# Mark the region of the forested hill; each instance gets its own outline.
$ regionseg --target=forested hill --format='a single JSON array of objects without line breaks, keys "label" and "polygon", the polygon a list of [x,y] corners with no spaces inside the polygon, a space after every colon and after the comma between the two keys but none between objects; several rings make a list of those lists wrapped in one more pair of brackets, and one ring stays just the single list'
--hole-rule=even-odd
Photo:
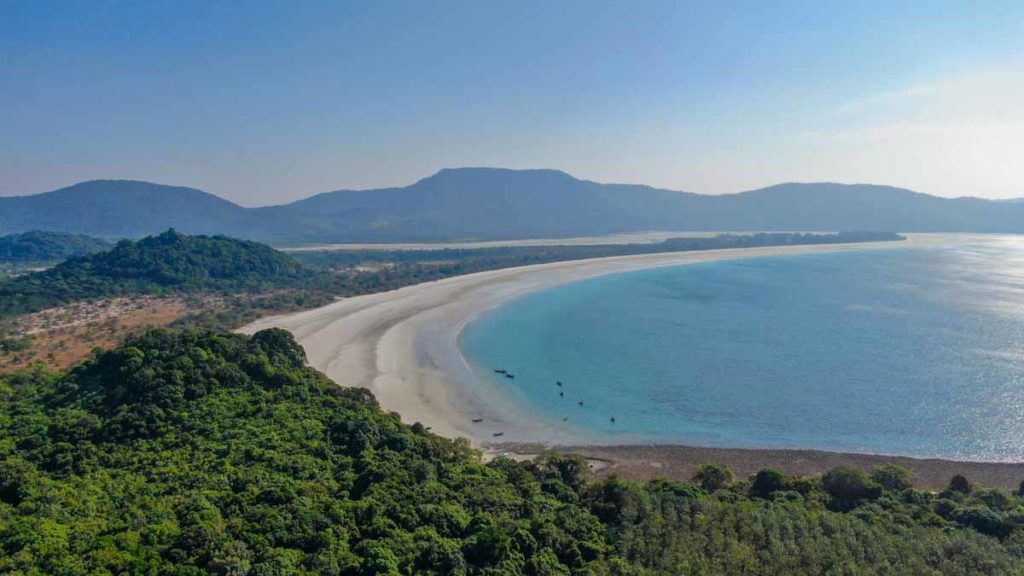
[{"label": "forested hill", "polygon": [[290,286],[301,280],[310,278],[315,274],[287,255],[262,244],[219,236],[187,236],[170,229],[162,234],[137,241],[123,240],[109,251],[70,259],[50,269],[14,278],[0,283],[0,316],[34,311],[79,300],[124,295],[206,292],[233,292],[261,290]]},{"label": "forested hill", "polygon": [[137,237],[174,228],[190,234],[220,234],[281,244],[320,242],[388,242],[563,237],[658,230],[681,231],[794,231],[881,230],[911,232],[1024,232],[1024,203],[970,198],[943,198],[889,186],[827,183],[787,183],[735,194],[703,195],[628,184],[606,184],[579,179],[558,170],[512,170],[492,168],[449,168],[404,187],[327,192],[285,205],[256,208],[242,207],[200,190],[124,180],[96,180],[37,195],[0,198],[0,234],[41,229],[100,236]]},{"label": "forested hill", "polygon": [[367,390],[339,387],[305,365],[304,353],[287,332],[272,329],[251,336],[208,332],[155,330],[135,337],[62,375],[38,369],[0,377],[0,574],[333,575],[620,575],[1021,574],[1024,508],[1018,495],[975,487],[958,477],[939,495],[915,491],[901,469],[883,467],[868,475],[840,468],[819,477],[798,479],[763,470],[751,479],[734,479],[725,467],[706,466],[693,484],[659,480],[640,485],[616,479],[589,482],[581,460],[553,455],[528,464],[501,458],[485,465],[464,441],[449,441],[380,410]]},{"label": "forested hill", "polygon": [[104,240],[82,235],[37,231],[30,231],[25,233],[0,236],[0,264],[21,264],[58,262],[74,256],[82,256],[110,249],[114,245]]}]

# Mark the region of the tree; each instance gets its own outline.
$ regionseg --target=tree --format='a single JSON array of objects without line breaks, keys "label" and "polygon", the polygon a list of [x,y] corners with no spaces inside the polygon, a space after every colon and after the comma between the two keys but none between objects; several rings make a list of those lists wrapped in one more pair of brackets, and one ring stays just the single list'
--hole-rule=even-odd
[{"label": "tree", "polygon": [[960,524],[974,529],[983,534],[1002,538],[1008,535],[1011,528],[1000,516],[988,508],[982,507],[969,507],[959,511],[956,516],[956,521]]},{"label": "tree", "polygon": [[[788,478],[770,469],[752,477],[751,497],[736,489],[710,493],[694,484],[658,478],[642,483],[620,478],[594,479],[581,459],[550,455],[531,463],[501,457],[486,465],[466,441],[450,441],[380,410],[369,391],[339,386],[303,363],[291,335],[275,330],[250,337],[209,331],[155,330],[133,336],[114,351],[102,352],[64,375],[36,369],[0,377],[0,574],[251,574],[255,576],[290,574],[505,576],[736,574],[812,576],[821,573],[982,575],[1024,574],[1024,501],[1012,493],[978,488],[968,497],[939,498],[915,490],[846,512],[831,505],[841,497],[856,500],[882,489],[858,471],[838,469],[821,480]],[[699,475],[710,487],[726,476],[724,467],[711,466]]]},{"label": "tree", "polygon": [[772,469],[763,469],[756,473],[751,484],[750,493],[752,497],[767,499],[771,497],[774,492],[780,491],[786,489],[786,477],[779,471]]},{"label": "tree", "polygon": [[902,467],[895,465],[884,465],[872,468],[870,475],[871,480],[885,489],[890,491],[899,492],[913,488],[912,477],[912,473],[908,470]]},{"label": "tree", "polygon": [[968,494],[971,492],[972,488],[970,483],[965,476],[958,474],[952,477],[948,486],[949,490],[963,494]]},{"label": "tree", "polygon": [[713,492],[728,486],[733,482],[734,476],[732,472],[727,466],[719,464],[705,464],[698,469],[694,476],[694,480],[705,490],[709,492]]},{"label": "tree", "polygon": [[843,466],[832,469],[822,477],[823,487],[830,497],[833,509],[842,510],[849,510],[864,501],[876,498],[881,494],[881,487],[866,477],[862,471],[848,467]]}]

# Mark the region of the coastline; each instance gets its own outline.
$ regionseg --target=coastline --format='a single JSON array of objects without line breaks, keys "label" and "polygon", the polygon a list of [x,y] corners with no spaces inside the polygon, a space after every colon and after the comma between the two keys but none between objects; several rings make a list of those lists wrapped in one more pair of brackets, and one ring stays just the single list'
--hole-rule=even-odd
[{"label": "coastline", "polygon": [[[735,448],[706,447],[668,444],[622,446],[557,446],[558,452],[582,456],[591,462],[593,471],[600,477],[614,475],[631,480],[643,481],[655,477],[690,480],[701,465],[711,463],[728,465],[738,479],[746,479],[763,468],[773,468],[789,476],[811,476],[839,466],[851,467],[867,471],[876,466],[892,464],[905,468],[913,474],[914,485],[920,489],[940,491],[947,487],[951,477],[959,473],[980,486],[1016,491],[1024,478],[1024,463],[959,461],[946,459],[852,453],[805,449]],[[545,451],[545,447],[526,444],[509,444],[501,448],[524,458],[539,455]]]},{"label": "coastline", "polygon": [[[286,252],[379,250],[386,251],[420,251],[454,249],[480,249],[506,247],[573,246],[641,244],[656,244],[670,239],[682,237],[695,238],[709,238],[729,232],[707,231],[698,232],[682,231],[652,231],[648,232],[616,233],[606,235],[586,236],[577,236],[561,238],[547,238],[495,240],[474,240],[443,242],[358,243],[324,243],[281,247],[280,250]],[[732,234],[743,235],[752,234],[752,232],[732,232]],[[778,231],[782,232],[800,232],[798,231]]]},{"label": "coastline", "polygon": [[[445,437],[465,437],[485,451],[510,450],[525,454],[556,447],[613,463],[608,468],[636,477],[656,475],[660,466],[645,466],[642,462],[660,462],[666,458],[649,456],[650,449],[678,461],[661,467],[668,475],[679,476],[697,453],[737,462],[756,461],[786,469],[796,453],[805,471],[807,459],[824,463],[840,455],[862,463],[873,459],[918,461],[912,458],[860,455],[815,451],[722,449],[681,446],[628,446],[617,440],[613,446],[590,434],[568,429],[530,414],[527,408],[493,384],[489,378],[478,377],[459,350],[458,340],[463,328],[476,317],[517,297],[576,281],[623,272],[712,261],[771,256],[932,246],[949,241],[949,235],[910,235],[906,241],[730,249],[621,256],[553,263],[488,271],[405,287],[397,290],[345,299],[314,310],[261,319],[241,329],[246,334],[274,326],[290,330],[305,349],[310,363],[341,385],[367,387],[385,410],[397,412],[406,423],[419,422]],[[979,464],[998,468],[1013,467],[1012,476],[1024,478],[1024,465]],[[952,466],[966,463],[939,460]],[[764,460],[750,455],[773,456]]]}]

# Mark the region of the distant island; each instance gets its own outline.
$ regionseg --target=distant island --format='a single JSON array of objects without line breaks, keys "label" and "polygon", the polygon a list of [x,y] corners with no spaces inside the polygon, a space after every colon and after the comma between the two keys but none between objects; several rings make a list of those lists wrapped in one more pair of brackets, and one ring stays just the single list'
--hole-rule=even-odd
[{"label": "distant island", "polygon": [[579,179],[557,170],[513,170],[490,168],[445,169],[406,187],[369,190],[327,192],[285,205],[246,208],[197,189],[126,180],[94,180],[38,195],[0,198],[0,233],[46,230],[105,237],[141,237],[173,228],[188,234],[225,235],[283,245],[334,242],[418,242],[571,237],[647,231],[802,231],[885,230],[907,232],[1024,232],[1024,202],[938,197],[890,186],[826,183],[787,183],[735,194],[705,195],[658,189],[640,185],[604,184]]}]

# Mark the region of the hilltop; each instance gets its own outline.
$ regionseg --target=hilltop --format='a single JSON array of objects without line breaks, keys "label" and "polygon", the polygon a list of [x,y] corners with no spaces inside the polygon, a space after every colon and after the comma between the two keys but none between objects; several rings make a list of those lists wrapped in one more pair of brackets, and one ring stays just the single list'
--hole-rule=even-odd
[{"label": "hilltop", "polygon": [[907,232],[1024,232],[1024,203],[973,198],[943,198],[888,186],[828,183],[788,183],[740,193],[713,196],[658,189],[640,185],[604,184],[579,179],[558,170],[514,170],[490,168],[446,169],[405,187],[366,190],[345,190],[318,194],[290,204],[257,208],[242,207],[199,190],[134,181],[91,181],[36,196],[0,197],[0,233],[40,229],[105,236],[143,236],[173,227],[188,234],[218,234],[278,243],[438,241],[561,237],[657,230],[689,231],[884,230]]},{"label": "hilltop", "polygon": [[52,268],[0,282],[0,316],[32,312],[81,300],[122,296],[177,294],[205,292],[228,293],[263,290],[293,286],[300,280],[312,278],[314,273],[287,255],[259,243],[218,236],[188,236],[170,230],[159,235],[145,238],[137,242],[122,240],[112,250],[69,259]]}]

